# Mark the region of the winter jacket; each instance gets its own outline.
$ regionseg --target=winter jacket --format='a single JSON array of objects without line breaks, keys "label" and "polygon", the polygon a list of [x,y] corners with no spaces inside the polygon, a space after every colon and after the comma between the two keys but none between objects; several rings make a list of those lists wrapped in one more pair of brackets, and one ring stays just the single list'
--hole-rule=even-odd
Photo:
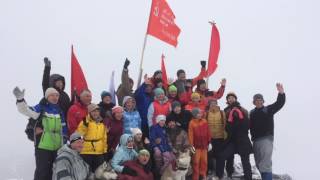
[{"label": "winter jacket", "polygon": [[174,154],[178,154],[180,152],[185,152],[190,146],[187,133],[186,131],[179,127],[174,127],[176,128],[167,128],[166,132],[167,132],[168,139],[168,143],[172,149],[174,153]]},{"label": "winter jacket", "polygon": [[203,149],[207,150],[209,144],[211,139],[210,131],[208,125],[207,121],[204,119],[193,119],[190,121],[188,135],[189,139],[189,143],[195,148],[198,149]]},{"label": "winter jacket", "polygon": [[[178,93],[179,95],[184,92],[186,92],[185,86],[186,82],[185,80],[176,80],[174,83],[174,84],[177,88]],[[198,80],[203,79],[206,75],[206,70],[205,68],[201,68],[201,70],[200,74],[196,77],[192,79],[192,87],[194,87],[197,83]]]},{"label": "winter jacket", "polygon": [[137,176],[132,176],[124,174],[120,174],[118,177],[119,180],[154,180],[153,175],[151,171],[148,167],[149,166],[140,164],[138,160],[132,160],[130,161],[126,161],[123,165],[128,167],[135,171],[137,174]]},{"label": "winter jacket", "polygon": [[137,128],[141,129],[141,119],[138,111],[135,110],[130,112],[128,111],[124,111],[123,115],[124,127],[124,133],[129,134],[131,134],[131,132],[130,128]]},{"label": "winter jacket", "polygon": [[111,165],[114,170],[119,173],[121,173],[124,167],[123,164],[124,162],[136,159],[138,155],[136,151],[133,149],[128,149],[127,147],[127,143],[129,138],[133,138],[131,135],[127,134],[123,134],[120,139],[120,143],[118,149],[116,149],[116,151],[111,161]]},{"label": "winter jacket", "polygon": [[[229,143],[233,144],[235,148],[235,151],[241,155],[247,155],[251,153],[252,151],[252,145],[248,136],[249,126],[249,121],[248,114],[247,110],[240,106],[241,105],[237,102],[233,103],[235,104],[230,105],[224,109],[226,116],[227,121],[226,124],[226,129],[228,136],[226,141]],[[232,111],[233,109],[238,111]],[[233,112],[232,114],[230,113]]]},{"label": "winter jacket", "polygon": [[53,175],[52,180],[84,180],[88,178],[90,173],[89,169],[89,165],[82,159],[78,152],[72,149],[71,149],[69,145],[64,145],[59,149],[57,158],[56,159],[53,165]]},{"label": "winter jacket", "polygon": [[117,96],[119,105],[122,106],[123,98],[126,96],[132,96],[133,98],[133,92],[131,88],[130,87],[130,80],[129,76],[128,69],[123,69],[121,79],[121,83],[118,89],[117,90],[116,94]]},{"label": "winter jacket", "polygon": [[[155,149],[153,148],[158,147],[162,153],[165,152],[172,151],[172,150],[168,142],[168,138],[167,136],[165,127],[162,127],[158,124],[154,124],[150,129],[150,134],[149,132],[150,137],[150,141],[152,149]],[[156,139],[157,139],[160,138],[161,140],[160,144],[156,144]]]},{"label": "winter jacket", "polygon": [[112,115],[112,108],[116,105],[112,103],[108,104],[106,104],[101,101],[98,105],[100,108],[100,114],[103,119],[108,118],[110,118]]},{"label": "winter jacket", "polygon": [[165,100],[161,102],[157,100],[153,100],[155,101],[151,103],[148,109],[148,123],[149,127],[156,124],[156,120],[155,120],[158,115],[163,115],[167,116],[170,113],[171,109],[171,104],[166,98]]},{"label": "winter jacket", "polygon": [[250,111],[250,131],[252,139],[253,140],[255,140],[259,138],[271,135],[272,137],[274,134],[274,114],[278,112],[283,106],[285,103],[285,94],[280,94],[279,92],[276,102],[272,104],[267,106],[263,106],[262,108],[256,108]]},{"label": "winter jacket", "polygon": [[87,115],[86,119],[80,122],[79,127],[78,125],[77,132],[78,132],[82,135],[83,135],[84,139],[83,150],[82,148],[81,154],[103,154],[107,152],[107,137],[105,125],[101,122],[96,122],[96,121],[92,119],[90,115]]},{"label": "winter jacket", "polygon": [[105,121],[105,125],[108,130],[107,134],[108,140],[107,142],[108,146],[108,152],[114,152],[116,148],[120,141],[120,138],[124,131],[124,129],[123,120],[117,120],[113,118],[111,119],[106,119]]},{"label": "winter jacket", "polygon": [[224,139],[225,137],[225,131],[226,119],[224,111],[220,110],[220,108],[218,107],[215,109],[210,111],[210,109],[206,115],[206,119],[207,119],[211,135],[212,138],[215,139],[220,139],[220,138]]},{"label": "winter jacket", "polygon": [[17,101],[17,107],[19,112],[31,118],[36,119],[40,116],[41,112],[42,112],[41,124],[42,126],[43,132],[42,132],[40,140],[35,140],[40,143],[37,146],[38,148],[51,151],[55,151],[59,149],[63,144],[63,135],[62,126],[65,125],[64,117],[60,108],[58,104],[52,104],[48,103],[44,104],[39,104],[33,107],[29,108],[25,101],[23,100],[21,101]]},{"label": "winter jacket", "polygon": [[[52,74],[50,77],[50,73],[51,67],[45,66],[43,76],[42,83],[43,95],[49,87],[52,87],[56,89],[59,93],[60,94],[58,103],[65,116],[64,118],[66,119],[67,113],[71,105],[70,97],[68,95],[64,90],[65,86],[65,78],[62,76],[58,74]],[[63,86],[64,85],[62,90],[59,88],[55,87],[55,82],[59,80],[60,80],[63,82]]]},{"label": "winter jacket", "polygon": [[196,92],[200,94],[201,99],[205,105],[207,105],[209,100],[212,99],[220,99],[223,95],[225,90],[225,86],[223,86],[221,85],[219,89],[217,90],[219,91],[211,91],[208,89],[204,90],[206,91],[202,91],[198,88],[197,87]]},{"label": "winter jacket", "polygon": [[82,104],[81,102],[76,102],[70,107],[67,115],[67,119],[69,134],[70,136],[78,127],[78,126],[83,119],[85,118],[88,113],[87,108],[87,106]]},{"label": "winter jacket", "polygon": [[136,101],[137,109],[139,111],[142,122],[141,121],[142,125],[147,126],[148,122],[147,113],[148,115],[148,109],[153,100],[153,98],[152,94],[147,94],[145,91],[146,84],[144,82],[135,92],[134,96]]},{"label": "winter jacket", "polygon": [[180,113],[178,114],[177,114],[173,111],[172,110],[168,116],[167,115],[167,120],[174,120],[176,122],[177,126],[181,127],[181,128],[187,132],[188,132],[188,128],[190,120],[192,119],[192,115],[190,111],[184,110],[182,109]]}]

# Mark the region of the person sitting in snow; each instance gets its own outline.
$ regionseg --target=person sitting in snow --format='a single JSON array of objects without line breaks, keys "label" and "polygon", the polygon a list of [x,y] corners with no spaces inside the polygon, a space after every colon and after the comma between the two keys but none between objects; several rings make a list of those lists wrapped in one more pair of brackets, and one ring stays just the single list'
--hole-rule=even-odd
[{"label": "person sitting in snow", "polygon": [[180,102],[176,101],[175,101],[171,104],[172,110],[168,116],[167,115],[167,119],[173,120],[175,121],[177,126],[180,127],[187,132],[188,132],[188,128],[190,120],[192,119],[192,115],[190,111],[183,109]]}]

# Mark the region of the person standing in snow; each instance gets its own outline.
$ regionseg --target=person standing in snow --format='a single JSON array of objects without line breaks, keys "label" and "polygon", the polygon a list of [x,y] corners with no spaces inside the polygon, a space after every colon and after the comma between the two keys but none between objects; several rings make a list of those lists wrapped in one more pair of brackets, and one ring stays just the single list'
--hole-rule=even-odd
[{"label": "person standing in snow", "polygon": [[82,158],[79,154],[82,150],[84,141],[82,136],[78,132],[74,132],[70,137],[69,142],[69,144],[66,144],[59,149],[58,151],[58,155],[53,165],[53,173],[52,180],[83,180],[88,179],[88,178],[90,174],[89,166]]},{"label": "person standing in snow", "polygon": [[278,83],[276,85],[278,92],[278,96],[276,102],[268,106],[264,106],[264,99],[261,94],[257,94],[253,96],[253,103],[255,107],[250,113],[250,130],[251,136],[253,143],[253,150],[256,163],[258,170],[259,170],[263,180],[272,180],[272,154],[273,150],[274,128],[274,114],[276,113],[284,106],[286,98],[282,84]]},{"label": "person standing in snow", "polygon": [[123,104],[122,102],[124,109],[123,117],[124,127],[124,133],[129,134],[131,134],[131,128],[141,128],[141,119],[139,113],[136,109],[136,102],[134,98],[130,96],[125,96],[123,99]]},{"label": "person standing in snow", "polygon": [[45,96],[46,102],[40,103],[38,105],[31,107],[28,106],[24,98],[25,93],[24,89],[22,92],[17,86],[13,91],[13,93],[17,100],[16,104],[18,109],[20,113],[36,120],[40,117],[39,122],[37,123],[34,131],[35,135],[35,151],[36,167],[34,175],[34,180],[52,179],[52,165],[57,155],[57,151],[63,144],[63,136],[62,124],[65,123],[64,116],[62,111],[58,104],[59,97],[59,93],[56,89],[52,88],[47,88],[45,92]]},{"label": "person standing in snow", "polygon": [[133,88],[134,82],[129,76],[128,67],[130,63],[130,61],[126,58],[123,69],[121,77],[121,83],[118,88],[116,93],[118,100],[119,105],[122,106],[123,106],[123,98],[126,96],[133,96]]},{"label": "person standing in snow", "polygon": [[101,101],[98,105],[100,108],[101,116],[103,119],[108,118],[110,119],[112,116],[112,108],[116,105],[112,102],[112,98],[110,93],[106,91],[102,91],[101,96]]},{"label": "person standing in snow", "polygon": [[209,100],[212,99],[219,99],[223,96],[226,84],[226,79],[222,79],[220,84],[221,84],[218,90],[219,91],[212,91],[207,88],[207,85],[205,80],[203,79],[201,79],[197,81],[197,86],[195,92],[199,93],[201,101],[203,101],[205,105],[207,105]]}]

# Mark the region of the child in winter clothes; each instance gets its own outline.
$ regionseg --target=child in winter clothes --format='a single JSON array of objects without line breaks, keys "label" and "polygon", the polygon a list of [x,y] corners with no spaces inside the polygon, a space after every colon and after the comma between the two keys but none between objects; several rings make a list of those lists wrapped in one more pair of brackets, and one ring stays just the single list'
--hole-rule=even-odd
[{"label": "child in winter clothes", "polygon": [[115,106],[112,110],[112,118],[105,121],[105,125],[108,130],[107,136],[108,138],[108,152],[105,156],[105,160],[108,161],[113,157],[115,150],[120,141],[120,138],[124,131],[123,124],[123,108],[119,106]]},{"label": "child in winter clothes", "polygon": [[124,119],[124,133],[129,134],[131,133],[130,128],[141,128],[141,119],[139,113],[135,108],[136,106],[136,102],[134,98],[130,96],[125,96],[123,100],[124,111],[123,115]]},{"label": "child in winter clothes", "polygon": [[172,106],[172,110],[168,116],[167,115],[167,119],[172,120],[173,120],[177,123],[175,124],[180,127],[187,132],[188,132],[188,128],[190,120],[192,119],[192,115],[191,112],[183,109],[182,110],[181,103],[177,101],[175,101],[171,104]]},{"label": "child in winter clothes", "polygon": [[85,162],[89,164],[91,172],[95,172],[95,171],[104,161],[104,155],[107,151],[107,140],[106,129],[103,123],[102,118],[100,115],[100,110],[98,105],[92,103],[92,104],[88,105],[88,113],[89,113],[86,118],[79,125],[77,131],[78,132],[84,137],[84,143],[82,151],[80,153]]},{"label": "child in winter clothes", "polygon": [[17,87],[12,91],[17,100],[16,104],[19,112],[35,120],[40,117],[39,121],[36,125],[36,128],[34,129],[35,137],[35,149],[36,169],[34,175],[35,180],[52,179],[52,166],[57,154],[57,150],[63,145],[63,136],[68,136],[65,134],[63,134],[62,128],[65,123],[64,116],[58,104],[59,97],[59,93],[56,89],[52,88],[47,88],[45,92],[46,103],[41,103],[33,107],[29,107],[24,99],[24,90],[22,91]]},{"label": "child in winter clothes", "polygon": [[101,117],[104,118],[102,119],[109,118],[109,120],[112,116],[112,108],[116,105],[112,102],[112,98],[110,93],[106,91],[103,91],[101,94],[101,102],[98,104],[100,108]]},{"label": "child in winter clothes", "polygon": [[205,112],[205,108],[206,106],[202,100],[201,102],[201,98],[199,93],[194,92],[194,94],[193,92],[191,96],[191,100],[185,107],[185,109],[191,112],[193,110],[191,109],[198,108],[203,112]]},{"label": "child in winter clothes", "polygon": [[161,114],[166,116],[170,113],[171,109],[171,104],[168,100],[168,99],[165,95],[165,94],[164,90],[160,88],[156,88],[154,91],[155,97],[155,99],[153,103],[151,103],[148,109],[148,124],[150,128],[153,125],[157,124],[156,121],[156,117]]},{"label": "child in winter clothes", "polygon": [[204,179],[206,179],[207,169],[207,154],[212,148],[211,144],[210,143],[211,137],[208,125],[207,120],[202,118],[203,117],[202,112],[199,108],[193,108],[192,112],[194,119],[192,119],[189,125],[188,138],[189,136],[189,142],[194,149],[195,149],[195,153],[193,156],[193,161],[192,159],[193,165],[193,174],[192,179],[194,180],[198,180],[199,178],[199,174]]},{"label": "child in winter clothes", "polygon": [[153,125],[150,130],[150,137],[151,147],[153,148],[154,154],[155,165],[160,175],[162,174],[167,166],[174,161],[175,157],[170,146],[168,142],[168,139],[164,125],[165,127],[166,116],[164,115],[158,115],[156,118],[157,124]]},{"label": "child in winter clothes", "polygon": [[124,162],[136,159],[138,155],[136,151],[134,149],[134,141],[132,136],[128,134],[123,134],[120,139],[120,143],[119,146],[116,150],[115,154],[112,159],[111,161],[111,165],[114,170],[118,173],[130,174],[133,170],[131,168],[124,166],[123,167]]}]

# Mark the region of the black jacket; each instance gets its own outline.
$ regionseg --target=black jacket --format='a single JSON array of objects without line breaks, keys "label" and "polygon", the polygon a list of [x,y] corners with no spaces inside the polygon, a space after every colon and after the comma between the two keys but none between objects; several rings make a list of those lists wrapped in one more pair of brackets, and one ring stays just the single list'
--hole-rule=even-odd
[{"label": "black jacket", "polygon": [[[227,140],[227,143],[230,143],[234,145],[236,153],[240,154],[241,155],[246,155],[251,153],[252,151],[252,145],[248,135],[249,127],[249,121],[248,114],[247,110],[240,106],[241,105],[237,102],[231,105],[230,105],[224,109],[226,116],[227,120],[226,125],[226,130],[228,134]],[[239,114],[235,111],[232,115],[230,111],[234,108],[238,108],[242,113],[244,117],[241,119]],[[229,116],[233,116],[233,122],[228,121],[229,117]]]},{"label": "black jacket", "polygon": [[250,111],[250,131],[252,138],[253,141],[259,138],[271,135],[272,137],[274,134],[274,114],[278,112],[283,106],[285,103],[285,94],[280,94],[279,92],[276,102],[270,105],[262,107],[263,108],[256,108]]},{"label": "black jacket", "polygon": [[181,114],[176,114],[175,112],[171,111],[171,113],[167,116],[167,120],[174,120],[177,124],[177,126],[181,127],[181,128],[187,132],[188,132],[188,128],[190,120],[192,119],[192,115],[191,112],[186,110],[182,109],[180,113]]},{"label": "black jacket", "polygon": [[[68,95],[64,90],[65,86],[65,78],[62,76],[58,74],[52,74],[50,77],[50,73],[51,67],[49,67],[45,66],[43,75],[42,84],[43,94],[45,94],[45,91],[50,87],[52,87],[56,89],[60,94],[59,100],[58,103],[63,112],[64,115],[66,120],[68,110],[71,105],[70,99]],[[57,81],[60,80],[62,81],[64,86],[62,90],[56,87],[55,86],[55,82]]]},{"label": "black jacket", "polygon": [[103,119],[107,118],[106,117],[110,119],[111,117],[112,119],[112,108],[116,105],[112,103],[108,104],[106,104],[101,101],[98,105],[100,108],[100,114]]}]

